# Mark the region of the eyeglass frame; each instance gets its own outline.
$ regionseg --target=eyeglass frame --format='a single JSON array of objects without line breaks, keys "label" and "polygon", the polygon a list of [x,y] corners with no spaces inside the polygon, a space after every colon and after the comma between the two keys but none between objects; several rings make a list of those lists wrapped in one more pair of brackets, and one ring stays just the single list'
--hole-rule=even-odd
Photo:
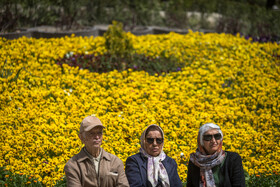
[{"label": "eyeglass frame", "polygon": [[213,138],[213,136],[215,140],[220,140],[222,137],[221,133],[217,133],[212,135],[211,134],[203,135],[203,140],[206,141],[211,141]]},{"label": "eyeglass frame", "polygon": [[146,138],[146,142],[149,144],[153,144],[156,139],[156,143],[160,145],[161,144],[164,142],[164,138]]},{"label": "eyeglass frame", "polygon": [[98,136],[99,137],[103,136],[103,131],[98,131],[100,132],[86,132],[86,136],[90,137],[94,137]]}]

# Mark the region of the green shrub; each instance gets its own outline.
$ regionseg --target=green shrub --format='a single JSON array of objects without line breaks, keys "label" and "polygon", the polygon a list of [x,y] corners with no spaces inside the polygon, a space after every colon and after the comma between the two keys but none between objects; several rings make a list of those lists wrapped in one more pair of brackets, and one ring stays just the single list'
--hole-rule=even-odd
[{"label": "green shrub", "polygon": [[164,54],[155,58],[135,53],[132,43],[127,34],[123,29],[121,23],[114,21],[113,25],[109,26],[108,31],[104,34],[105,40],[105,46],[108,52],[103,55],[96,56],[92,54],[75,54],[70,53],[66,54],[63,59],[58,60],[57,64],[59,64],[63,68],[62,64],[67,64],[70,66],[78,67],[82,69],[87,69],[92,72],[96,72],[100,73],[107,72],[115,70],[121,71],[131,69],[137,71],[143,70],[147,72],[152,75],[155,74],[170,73],[168,72],[180,71],[183,66],[184,68],[184,63],[179,63],[176,58],[172,57],[172,56],[167,58]]},{"label": "green shrub", "polygon": [[130,56],[120,57],[115,55],[107,54],[103,55],[95,56],[91,54],[87,55],[81,54],[71,55],[67,55],[62,59],[58,60],[57,64],[59,64],[63,68],[62,64],[68,64],[69,66],[78,67],[81,69],[87,69],[92,72],[96,72],[100,73],[107,72],[115,70],[121,71],[131,69],[135,71],[139,71],[143,70],[147,72],[152,75],[156,74],[160,75],[163,73],[167,73],[171,72],[180,71],[183,66],[184,68],[184,63],[180,63],[173,57],[165,58],[167,57],[162,57],[154,58],[146,56],[142,54],[134,54]]},{"label": "green shrub", "polygon": [[106,31],[104,35],[105,41],[105,46],[108,51],[109,54],[113,56],[122,57],[122,58],[125,57],[129,56],[131,54],[133,50],[133,46],[131,41],[128,37],[126,32],[123,29],[123,24],[119,22],[115,21],[113,21],[113,24],[109,26],[108,30]]},{"label": "green shrub", "polygon": [[254,3],[243,2],[233,1],[222,1],[217,4],[217,12],[222,15],[219,19],[217,23],[216,31],[218,32],[233,33],[231,34],[241,33],[247,35],[258,37],[273,37],[280,36],[280,25],[278,24],[280,15],[280,11],[275,11],[267,9],[256,2]]},{"label": "green shrub", "polygon": [[[21,0],[4,0],[0,2],[0,32],[12,32],[23,29],[27,27],[34,27],[44,25],[50,25],[62,28],[67,30],[72,29],[79,29],[92,26],[96,24],[108,24],[115,20],[121,21],[127,30],[131,30],[139,25],[143,26],[152,25],[181,28],[200,29],[210,29],[217,32],[235,33],[239,32],[244,34],[258,37],[267,36],[271,36],[275,37],[280,35],[280,24],[278,24],[280,15],[280,11],[274,10],[266,7],[264,0],[249,1],[239,0],[228,0],[224,1],[216,0],[209,1],[205,0],[178,0],[168,1],[156,0],[152,1],[144,0],[126,0],[122,1],[98,0],[93,1],[87,0],[76,1],[72,0]],[[210,13],[217,13],[220,15],[218,19],[210,22],[207,19]],[[199,12],[202,16],[194,17],[186,17],[187,12]],[[280,7],[280,1],[276,1],[276,5]]]}]

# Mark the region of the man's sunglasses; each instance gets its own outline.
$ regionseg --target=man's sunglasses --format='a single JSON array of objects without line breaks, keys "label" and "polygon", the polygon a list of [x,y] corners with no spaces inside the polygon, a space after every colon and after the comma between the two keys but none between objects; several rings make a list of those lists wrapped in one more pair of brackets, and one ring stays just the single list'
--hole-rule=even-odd
[{"label": "man's sunglasses", "polygon": [[216,133],[218,134],[210,135],[203,135],[203,139],[204,141],[208,141],[212,140],[213,136],[215,139],[216,140],[220,140],[222,136],[220,133]]},{"label": "man's sunglasses", "polygon": [[162,144],[163,142],[163,138],[146,138],[146,140],[149,144],[153,144],[154,142],[155,139],[157,144]]}]

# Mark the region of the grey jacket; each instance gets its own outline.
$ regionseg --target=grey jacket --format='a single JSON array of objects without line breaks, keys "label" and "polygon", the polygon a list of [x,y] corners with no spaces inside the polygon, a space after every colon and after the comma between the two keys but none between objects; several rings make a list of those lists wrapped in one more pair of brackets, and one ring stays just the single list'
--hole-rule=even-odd
[{"label": "grey jacket", "polygon": [[125,174],[123,162],[116,156],[109,153],[102,149],[102,153],[100,161],[99,170],[99,175],[97,175],[95,170],[94,165],[88,156],[83,148],[80,152],[71,158],[66,164],[64,168],[65,174],[66,174],[67,184],[68,187],[79,187],[83,186],[84,187],[129,187],[129,185]]}]

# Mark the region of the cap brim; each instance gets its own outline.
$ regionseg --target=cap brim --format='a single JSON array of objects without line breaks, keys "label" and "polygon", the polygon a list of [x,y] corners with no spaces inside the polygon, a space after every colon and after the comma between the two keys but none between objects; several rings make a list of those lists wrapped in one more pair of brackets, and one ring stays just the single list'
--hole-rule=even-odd
[{"label": "cap brim", "polygon": [[97,127],[102,127],[103,129],[106,128],[102,125],[96,125],[94,126],[90,126],[84,129],[84,131],[89,131],[94,128]]}]

